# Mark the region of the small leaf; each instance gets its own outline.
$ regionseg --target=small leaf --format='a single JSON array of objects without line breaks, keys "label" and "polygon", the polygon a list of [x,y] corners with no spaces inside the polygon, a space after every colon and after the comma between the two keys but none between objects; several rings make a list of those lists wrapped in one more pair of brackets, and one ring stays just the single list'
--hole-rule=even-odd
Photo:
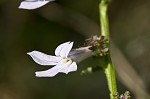
[{"label": "small leaf", "polygon": [[87,67],[86,69],[82,70],[80,74],[83,75],[88,74],[92,74],[90,73],[96,72],[102,70],[102,67],[100,66],[96,66],[94,67]]}]

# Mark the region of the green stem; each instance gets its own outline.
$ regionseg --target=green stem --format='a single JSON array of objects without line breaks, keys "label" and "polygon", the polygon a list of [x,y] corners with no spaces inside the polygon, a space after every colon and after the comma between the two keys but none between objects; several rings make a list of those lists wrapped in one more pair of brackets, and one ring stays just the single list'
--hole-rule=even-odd
[{"label": "green stem", "polygon": [[99,5],[100,21],[101,25],[101,34],[107,38],[109,41],[109,26],[107,12],[108,6],[110,2],[110,0],[101,0],[100,4]]},{"label": "green stem", "polygon": [[[101,64],[103,68],[104,72],[105,73],[108,84],[108,86],[110,93],[110,99],[114,99],[115,97],[113,96],[117,94],[117,87],[116,83],[115,70],[111,60],[110,52],[109,51],[108,55],[102,57],[102,59],[100,59]],[[109,0],[101,0],[100,4],[99,5],[100,16],[101,30],[101,35],[106,37],[106,39],[108,39],[108,42],[110,46],[110,42],[109,35],[110,35],[109,30],[109,25],[107,13],[108,6],[111,1]]]}]

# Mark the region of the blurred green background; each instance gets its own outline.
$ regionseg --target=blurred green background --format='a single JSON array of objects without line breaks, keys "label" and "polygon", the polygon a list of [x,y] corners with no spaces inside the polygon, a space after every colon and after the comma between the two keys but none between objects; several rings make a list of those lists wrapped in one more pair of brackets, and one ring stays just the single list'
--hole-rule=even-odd
[{"label": "blurred green background", "polygon": [[[68,41],[74,41],[74,48],[81,47],[85,39],[100,32],[99,25],[99,21],[98,6],[99,0],[57,0],[54,2],[50,3],[43,7],[32,11],[18,9],[21,0],[1,0],[0,3],[0,99],[109,99],[107,84],[104,74],[101,72],[96,72],[92,74],[80,76],[80,71],[88,66],[93,66],[98,63],[92,57],[78,64],[78,72],[73,72],[67,75],[63,74],[59,74],[52,78],[36,78],[34,72],[40,70],[45,70],[49,68],[36,64],[26,53],[31,51],[36,50],[49,54],[54,55],[54,51],[57,46],[62,43]],[[149,99],[150,87],[150,64],[150,0],[113,0],[109,9],[110,28],[112,41],[111,46],[112,59],[116,69],[117,77],[118,91],[123,94],[127,89],[131,92],[132,99]]]}]

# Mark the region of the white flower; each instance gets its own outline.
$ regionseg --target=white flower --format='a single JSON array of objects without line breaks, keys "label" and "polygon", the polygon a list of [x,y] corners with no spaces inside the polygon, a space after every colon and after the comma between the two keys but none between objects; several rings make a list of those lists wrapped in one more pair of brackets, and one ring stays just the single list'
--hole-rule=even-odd
[{"label": "white flower", "polygon": [[52,1],[55,1],[53,0],[25,0],[23,1],[22,1],[19,7],[21,9],[28,9],[29,10],[36,9],[43,6]]},{"label": "white flower", "polygon": [[60,45],[56,48],[55,53],[56,56],[47,55],[43,53],[37,51],[33,51],[26,54],[28,54],[32,57],[35,62],[41,65],[57,65],[53,67],[52,68],[45,71],[40,71],[36,72],[36,76],[39,77],[52,77],[56,75],[56,74],[60,72],[65,73],[66,73],[66,74],[70,72],[78,70],[77,69],[77,67],[76,62],[75,62],[69,58],[67,57],[73,45],[73,42],[68,42],[64,43]]},{"label": "white flower", "polygon": [[88,49],[90,48],[88,47],[83,47],[76,49],[75,48],[72,52],[71,50],[73,45],[73,42],[68,42],[64,43],[60,45],[56,48],[55,53],[56,56],[47,55],[38,51],[34,51],[27,53],[27,54],[31,56],[35,62],[41,65],[56,65],[50,69],[49,69],[45,71],[41,71],[35,72],[36,76],[39,77],[52,77],[59,73],[59,72],[68,74],[70,72],[75,71],[77,70],[77,66],[76,62],[79,62],[91,56],[92,55],[92,51]]}]

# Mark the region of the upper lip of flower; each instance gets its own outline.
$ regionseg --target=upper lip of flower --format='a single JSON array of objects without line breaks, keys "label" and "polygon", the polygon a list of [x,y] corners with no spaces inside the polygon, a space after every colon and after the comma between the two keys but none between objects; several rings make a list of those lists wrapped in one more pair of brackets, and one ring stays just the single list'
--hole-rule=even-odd
[{"label": "upper lip of flower", "polygon": [[67,58],[68,55],[72,48],[73,44],[73,42],[68,42],[61,44],[56,48],[55,53],[56,56],[59,56],[63,58]]},{"label": "upper lip of flower", "polygon": [[76,62],[72,61],[69,57],[68,59],[68,55],[72,48],[73,44],[73,42],[68,42],[61,44],[56,48],[55,53],[56,56],[53,56],[42,53],[38,51],[34,51],[27,53],[27,54],[31,56],[35,62],[41,65],[57,65],[53,67],[52,68],[45,71],[40,71],[36,72],[36,76],[39,77],[52,77],[56,75],[56,74],[60,72],[65,73],[66,73],[66,74],[70,72],[78,70],[77,69],[77,67]]}]

